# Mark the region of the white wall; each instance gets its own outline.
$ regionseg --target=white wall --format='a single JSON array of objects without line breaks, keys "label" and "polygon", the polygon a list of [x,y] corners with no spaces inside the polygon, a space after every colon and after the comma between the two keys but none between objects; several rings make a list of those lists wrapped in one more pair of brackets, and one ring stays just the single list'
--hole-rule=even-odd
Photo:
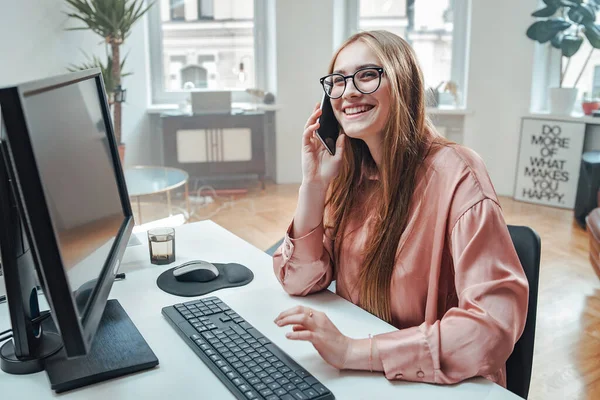
[{"label": "white wall", "polygon": [[[0,53],[2,57],[0,64],[0,87],[36,79],[67,73],[67,66],[72,63],[79,63],[85,59],[82,52],[104,56],[104,46],[99,44],[101,38],[89,31],[64,31],[67,27],[74,26],[74,22],[64,14],[66,3],[62,0],[0,0]],[[126,164],[151,164],[155,163],[151,154],[149,135],[149,119],[146,113],[147,101],[149,94],[147,86],[148,78],[147,48],[145,36],[145,20],[140,20],[136,25],[121,50],[122,55],[129,54],[125,69],[135,74],[124,79],[123,84],[127,91],[127,102],[123,108],[123,140],[127,145]]]},{"label": "white wall", "polygon": [[463,143],[481,155],[485,162],[498,194],[512,196],[517,165],[521,117],[528,113],[531,99],[532,70],[534,49],[534,43],[525,36],[526,29],[534,20],[530,15],[536,8],[538,0],[507,0],[500,2],[489,0],[472,0],[471,5],[471,15],[470,46],[467,79],[468,80],[467,107],[473,113],[465,117]]},{"label": "white wall", "polygon": [[319,78],[327,73],[327,68],[333,52],[333,2],[315,0],[295,1],[276,1],[276,50],[277,72],[277,102],[282,108],[276,113],[277,169],[277,183],[300,182],[302,178],[301,169],[301,139],[304,126],[314,106],[321,98],[323,92],[319,83]]}]

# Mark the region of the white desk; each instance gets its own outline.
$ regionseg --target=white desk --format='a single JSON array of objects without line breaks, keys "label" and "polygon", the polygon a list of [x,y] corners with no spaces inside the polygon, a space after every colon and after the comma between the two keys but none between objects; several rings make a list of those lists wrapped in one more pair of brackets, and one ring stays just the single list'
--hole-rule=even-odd
[{"label": "white desk", "polygon": [[[276,280],[272,271],[271,257],[212,222],[198,222],[176,228],[177,263],[192,259],[204,259],[215,262],[239,262],[253,270],[255,278],[248,286],[225,289],[206,295],[219,297],[304,367],[333,392],[337,399],[455,399],[519,399],[512,393],[493,383],[482,378],[477,378],[455,385],[447,386],[386,380],[382,373],[351,371],[340,371],[326,364],[310,344],[290,341],[283,335],[290,327],[279,328],[272,322],[278,313],[297,304],[304,304],[325,312],[344,334],[354,337],[367,337],[368,333],[375,334],[386,332],[394,328],[349,302],[328,291],[302,298],[287,295]],[[173,266],[155,266],[150,264],[145,233],[139,233],[143,245],[128,248],[123,259],[121,271],[127,274],[126,280],[115,282],[110,297],[119,301],[157,356],[160,363],[157,368],[57,395],[50,388],[45,372],[23,376],[13,376],[0,371],[0,398],[4,400],[62,397],[69,399],[178,399],[192,396],[201,399],[234,399],[232,395],[178,335],[161,314],[162,307],[191,300],[171,295],[160,290],[155,283],[159,273]],[[3,303],[0,307],[0,331],[8,328],[9,320],[7,306]]]}]

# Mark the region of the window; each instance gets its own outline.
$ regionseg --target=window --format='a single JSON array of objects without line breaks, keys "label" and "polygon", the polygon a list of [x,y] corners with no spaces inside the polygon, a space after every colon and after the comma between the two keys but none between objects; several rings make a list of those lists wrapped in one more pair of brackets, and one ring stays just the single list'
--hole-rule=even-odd
[{"label": "window", "polygon": [[[571,59],[567,68],[566,63],[566,59],[564,59],[563,69],[566,71],[564,76],[563,87],[572,87],[577,82],[578,95],[582,100],[583,97],[592,98],[600,98],[600,75],[599,77],[600,69],[600,52],[594,51],[588,41],[584,39],[584,41],[579,50]],[[588,57],[587,66],[585,64]]]},{"label": "window", "polygon": [[[464,86],[464,70],[466,51],[466,26],[468,1],[461,0],[359,0],[359,17],[358,26],[359,30],[385,30],[390,31],[404,38],[414,49],[424,74],[425,84],[427,88],[435,88],[439,86],[441,93],[439,101],[440,105],[459,106],[465,105],[461,93],[465,93]],[[456,84],[458,93],[456,98],[452,93],[451,86],[446,84],[450,82]]]},{"label": "window", "polygon": [[[262,27],[255,27],[266,18],[262,15],[255,22],[255,9],[266,8],[267,0],[158,0],[158,7],[152,7],[149,13],[149,36],[153,98],[153,103],[179,103],[185,99],[186,91],[197,89],[214,90],[243,91],[249,88],[261,88],[258,82],[263,76],[257,77],[255,37],[265,37]],[[258,49],[259,54],[263,54],[264,50]],[[262,33],[258,36],[257,29]]]}]

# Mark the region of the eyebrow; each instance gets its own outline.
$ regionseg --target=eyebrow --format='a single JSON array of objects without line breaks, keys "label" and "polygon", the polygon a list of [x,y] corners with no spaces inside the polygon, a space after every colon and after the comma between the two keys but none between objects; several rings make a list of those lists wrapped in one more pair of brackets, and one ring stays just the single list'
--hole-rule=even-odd
[{"label": "eyebrow", "polygon": [[[374,67],[379,67],[379,65],[371,63],[367,64],[364,64],[359,66],[354,70],[356,71],[363,68]],[[345,72],[344,68],[339,70],[336,70],[332,72],[335,73],[339,73],[344,74]]]}]

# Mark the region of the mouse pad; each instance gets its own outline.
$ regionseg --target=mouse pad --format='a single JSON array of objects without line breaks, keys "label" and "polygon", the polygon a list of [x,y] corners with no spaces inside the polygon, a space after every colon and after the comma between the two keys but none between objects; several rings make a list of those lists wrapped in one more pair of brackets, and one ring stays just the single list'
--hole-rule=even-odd
[{"label": "mouse pad", "polygon": [[208,282],[183,282],[177,281],[173,275],[173,271],[177,266],[165,271],[158,277],[157,282],[158,287],[164,291],[173,295],[189,297],[203,295],[222,288],[243,286],[249,283],[253,280],[254,276],[252,271],[243,265],[235,263],[222,264],[216,263],[211,263],[219,270],[219,276],[213,280]]}]

